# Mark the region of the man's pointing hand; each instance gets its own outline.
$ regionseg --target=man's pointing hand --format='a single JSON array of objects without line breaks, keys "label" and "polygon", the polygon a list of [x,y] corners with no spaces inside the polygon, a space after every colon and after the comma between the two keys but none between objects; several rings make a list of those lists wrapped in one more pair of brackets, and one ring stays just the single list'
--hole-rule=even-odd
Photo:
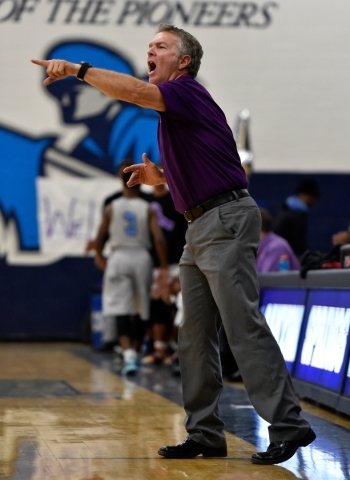
[{"label": "man's pointing hand", "polygon": [[47,86],[56,80],[60,80],[72,75],[75,76],[77,75],[81,66],[80,64],[76,64],[62,60],[57,59],[47,60],[42,60],[32,59],[31,62],[39,66],[46,67],[46,72],[48,76],[44,81],[43,85]]}]

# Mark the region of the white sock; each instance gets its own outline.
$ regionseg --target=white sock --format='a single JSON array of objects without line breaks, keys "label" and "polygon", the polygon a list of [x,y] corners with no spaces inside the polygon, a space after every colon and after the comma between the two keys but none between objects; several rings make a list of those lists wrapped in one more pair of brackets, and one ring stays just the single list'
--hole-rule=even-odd
[{"label": "white sock", "polygon": [[127,362],[130,360],[136,360],[137,358],[137,354],[134,348],[129,348],[125,350],[124,351],[123,353],[124,361]]}]

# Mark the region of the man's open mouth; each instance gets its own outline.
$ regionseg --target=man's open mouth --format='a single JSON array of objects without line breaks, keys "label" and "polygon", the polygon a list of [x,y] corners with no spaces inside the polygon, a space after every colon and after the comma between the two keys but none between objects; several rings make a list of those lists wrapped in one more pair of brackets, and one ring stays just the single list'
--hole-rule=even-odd
[{"label": "man's open mouth", "polygon": [[148,62],[149,72],[153,72],[156,68],[156,64],[153,62]]}]

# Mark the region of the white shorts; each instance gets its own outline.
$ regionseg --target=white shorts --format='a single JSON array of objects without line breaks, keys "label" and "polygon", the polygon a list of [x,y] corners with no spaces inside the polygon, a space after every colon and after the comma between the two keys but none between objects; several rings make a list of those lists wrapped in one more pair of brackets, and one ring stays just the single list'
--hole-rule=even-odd
[{"label": "white shorts", "polygon": [[102,309],[104,315],[133,315],[138,313],[143,320],[149,320],[150,316],[150,291],[152,283],[152,260],[148,251],[143,248],[118,248],[110,253],[104,275],[102,293]]}]

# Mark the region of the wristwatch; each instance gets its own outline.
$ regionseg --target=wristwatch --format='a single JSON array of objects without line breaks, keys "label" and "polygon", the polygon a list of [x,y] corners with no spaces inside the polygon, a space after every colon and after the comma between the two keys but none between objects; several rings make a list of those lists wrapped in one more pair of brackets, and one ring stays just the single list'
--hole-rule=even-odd
[{"label": "wristwatch", "polygon": [[87,70],[93,66],[89,63],[84,61],[81,61],[80,64],[81,66],[78,72],[77,77],[78,80],[83,81]]}]

